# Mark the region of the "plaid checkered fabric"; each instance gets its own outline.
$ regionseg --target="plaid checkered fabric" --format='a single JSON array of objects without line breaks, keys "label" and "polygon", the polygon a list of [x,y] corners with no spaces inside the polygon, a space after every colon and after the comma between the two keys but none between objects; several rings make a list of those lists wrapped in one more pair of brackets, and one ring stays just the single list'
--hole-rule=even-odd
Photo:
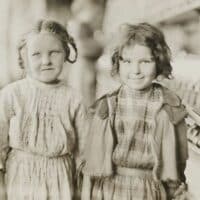
[{"label": "plaid checkered fabric", "polygon": [[151,144],[150,137],[154,133],[155,129],[155,118],[157,113],[160,109],[162,105],[162,99],[161,90],[158,88],[153,88],[143,91],[135,91],[130,89],[126,86],[123,86],[119,92],[118,99],[118,104],[116,112],[115,125],[116,132],[117,138],[117,144],[113,154],[113,160],[116,165],[131,168],[136,168],[153,169],[154,164],[154,160],[151,148]]},{"label": "plaid checkered fabric", "polygon": [[155,118],[163,103],[162,95],[160,88],[153,87],[144,91],[134,91],[124,85],[120,90],[118,96],[118,101],[115,119],[115,129],[117,140],[117,144],[113,153],[113,161],[117,167],[134,168],[140,169],[144,171],[144,175],[138,174],[137,173],[133,176],[129,176],[116,174],[112,177],[95,179],[92,191],[92,200],[157,200],[166,200],[165,191],[161,183],[154,180],[152,174],[146,175],[145,170],[153,170],[155,159],[151,147],[150,135],[154,133],[156,124],[155,123]]},{"label": "plaid checkered fabric", "polygon": [[160,182],[155,182],[151,176],[142,177],[132,176],[127,176],[115,175],[114,177],[106,178],[102,178],[95,180],[92,192],[91,197],[92,200],[166,200],[166,196],[164,188]]}]

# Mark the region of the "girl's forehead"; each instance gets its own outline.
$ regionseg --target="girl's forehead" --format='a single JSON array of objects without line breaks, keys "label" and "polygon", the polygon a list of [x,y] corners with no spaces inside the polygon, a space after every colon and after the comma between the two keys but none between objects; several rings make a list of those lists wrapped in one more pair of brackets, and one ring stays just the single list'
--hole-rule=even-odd
[{"label": "girl's forehead", "polygon": [[129,56],[134,57],[132,56],[136,57],[134,56],[139,57],[152,57],[151,49],[147,46],[138,44],[137,43],[135,44],[133,46],[133,44],[125,46],[122,51],[122,56]]},{"label": "girl's forehead", "polygon": [[46,47],[50,46],[49,47],[53,46],[56,47],[60,47],[62,46],[62,42],[61,41],[55,34],[47,32],[42,32],[40,33],[32,33],[28,35],[27,40],[27,46],[30,47],[34,48],[39,47]]},{"label": "girl's forehead", "polygon": [[29,34],[27,38],[27,41],[35,41],[44,40],[59,41],[61,42],[59,38],[56,34],[49,32],[43,32],[45,31],[38,33],[34,33],[34,32]]}]

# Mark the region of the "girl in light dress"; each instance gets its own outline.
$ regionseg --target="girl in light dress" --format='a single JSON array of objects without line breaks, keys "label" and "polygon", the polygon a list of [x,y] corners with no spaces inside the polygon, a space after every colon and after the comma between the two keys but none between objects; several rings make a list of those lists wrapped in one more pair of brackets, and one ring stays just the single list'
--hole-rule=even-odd
[{"label": "girl in light dress", "polygon": [[[76,167],[81,159],[81,153],[84,144],[86,119],[85,110],[81,97],[71,87],[66,85],[59,77],[62,71],[65,62],[75,63],[77,56],[77,50],[73,39],[68,33],[65,27],[55,21],[45,20],[39,20],[33,28],[20,42],[18,50],[20,67],[24,68],[27,76],[23,79],[12,83],[3,88],[0,94],[0,178],[1,184],[0,188],[1,194],[1,200],[5,199],[10,200],[69,200],[74,199],[76,193],[75,188],[75,175]],[[72,48],[75,52],[75,59],[71,61],[70,56]]]},{"label": "girl in light dress", "polygon": [[170,51],[165,41],[163,33],[155,27],[146,23],[141,23],[136,25],[127,24],[122,26],[119,44],[117,46],[112,55],[112,75],[116,75],[120,78],[121,86],[117,90],[107,94],[97,100],[91,109],[91,118],[90,129],[85,151],[85,157],[86,163],[83,170],[84,176],[82,195],[82,200],[159,200],[184,199],[186,187],[186,179],[184,173],[188,156],[186,132],[186,125],[184,119],[186,115],[185,107],[181,104],[181,100],[171,91],[155,81],[160,75],[170,79],[172,68],[170,62]]}]

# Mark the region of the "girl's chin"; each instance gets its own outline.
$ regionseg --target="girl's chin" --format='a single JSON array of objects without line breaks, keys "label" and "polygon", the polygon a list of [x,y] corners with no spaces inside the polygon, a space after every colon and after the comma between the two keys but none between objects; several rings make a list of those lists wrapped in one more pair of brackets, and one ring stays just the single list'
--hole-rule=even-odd
[{"label": "girl's chin", "polygon": [[130,83],[125,84],[130,88],[134,90],[144,90],[150,87],[151,87],[152,84],[144,85],[146,84],[135,84],[131,83],[133,84]]},{"label": "girl's chin", "polygon": [[129,86],[127,86],[131,89],[136,90],[144,90],[146,88],[141,87]]}]

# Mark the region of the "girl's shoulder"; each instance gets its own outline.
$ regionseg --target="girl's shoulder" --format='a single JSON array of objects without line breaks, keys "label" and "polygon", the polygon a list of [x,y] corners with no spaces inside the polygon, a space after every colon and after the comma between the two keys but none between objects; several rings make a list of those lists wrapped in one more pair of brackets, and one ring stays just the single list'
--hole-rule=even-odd
[{"label": "girl's shoulder", "polygon": [[1,89],[1,93],[11,93],[11,94],[18,90],[22,85],[26,85],[25,80],[26,79],[19,79],[21,80],[17,80],[13,82],[9,83],[2,88]]},{"label": "girl's shoulder", "polygon": [[180,97],[176,94],[175,93],[175,92],[161,85],[157,86],[160,87],[162,92],[163,98],[163,103],[166,104],[167,104],[173,107],[177,107],[181,105],[182,102],[181,101]]},{"label": "girl's shoulder", "polygon": [[182,101],[179,96],[175,94],[175,92],[167,88],[162,85],[158,84],[155,84],[155,86],[160,88],[162,92],[163,100],[163,107],[162,107],[167,113],[171,122],[174,124],[178,124],[181,121],[186,117],[187,113],[185,106],[182,103]]},{"label": "girl's shoulder", "polygon": [[115,112],[115,108],[117,103],[117,96],[119,92],[120,88],[117,89],[103,95],[96,100],[90,108],[89,110],[92,114],[96,113],[101,119],[105,119],[106,118],[111,114]]},{"label": "girl's shoulder", "polygon": [[[167,88],[159,84],[154,84],[154,87],[159,89],[162,93],[163,99],[163,105],[162,109],[168,114],[170,121],[174,124],[178,124],[187,114],[187,112],[185,106],[183,105],[181,100],[174,92]],[[95,114],[99,116],[102,120],[103,119],[107,118],[110,114],[115,113],[115,109],[117,104],[117,98],[120,88],[117,89],[111,92],[107,93],[103,95],[95,101],[93,105],[89,109],[91,114]]]}]

